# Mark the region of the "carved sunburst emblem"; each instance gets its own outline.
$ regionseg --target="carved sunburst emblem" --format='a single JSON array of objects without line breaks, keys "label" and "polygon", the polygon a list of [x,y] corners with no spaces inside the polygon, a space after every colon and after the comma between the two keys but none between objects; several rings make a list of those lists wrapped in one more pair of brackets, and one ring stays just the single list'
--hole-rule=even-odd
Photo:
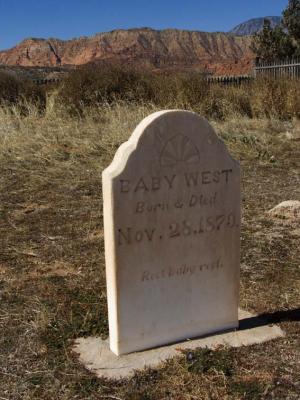
[{"label": "carved sunburst emblem", "polygon": [[179,163],[185,163],[190,164],[199,162],[199,151],[195,145],[188,137],[181,134],[179,134],[168,140],[163,148],[160,157],[160,162],[161,166],[174,166]]}]

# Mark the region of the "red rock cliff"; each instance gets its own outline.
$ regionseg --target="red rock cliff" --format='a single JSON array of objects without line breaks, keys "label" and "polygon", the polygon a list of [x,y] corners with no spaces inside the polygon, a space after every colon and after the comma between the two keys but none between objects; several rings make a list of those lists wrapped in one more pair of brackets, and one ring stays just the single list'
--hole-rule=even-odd
[{"label": "red rock cliff", "polygon": [[158,31],[147,28],[142,29],[118,30],[89,37],[84,37],[65,41],[56,39],[26,39],[14,48],[0,52],[0,64],[9,65],[36,66],[79,65],[91,62],[103,61],[142,65],[152,68],[165,69],[205,69],[220,74],[240,74],[250,72],[254,57],[249,48],[251,41],[250,37],[239,37],[221,33],[211,33],[170,29]]}]

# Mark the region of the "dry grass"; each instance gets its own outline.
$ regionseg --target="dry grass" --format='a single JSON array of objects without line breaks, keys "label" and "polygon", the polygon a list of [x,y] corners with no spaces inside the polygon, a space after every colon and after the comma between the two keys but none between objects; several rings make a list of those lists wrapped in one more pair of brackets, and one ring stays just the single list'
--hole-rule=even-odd
[{"label": "dry grass", "polygon": [[271,321],[277,321],[286,332],[286,337],[264,344],[238,349],[221,349],[212,353],[194,352],[192,364],[183,356],[165,363],[159,368],[137,373],[132,379],[115,382],[95,378],[80,365],[70,352],[72,339],[86,335],[100,335],[104,337],[108,334],[104,269],[102,211],[101,172],[110,162],[116,149],[127,137],[142,118],[155,110],[155,105],[138,106],[119,103],[112,106],[105,105],[86,113],[85,118],[72,118],[52,110],[50,104],[46,115],[42,117],[32,109],[26,118],[20,116],[17,109],[12,113],[0,108],[1,217],[0,222],[1,241],[0,260],[0,399],[18,400],[75,399],[86,400],[113,399],[131,400],[164,399],[300,399],[300,315],[299,224],[267,218],[266,211],[281,201],[291,199],[299,199],[299,175],[300,143],[297,139],[298,121],[254,120],[240,117],[213,124],[236,158],[241,161],[243,173],[243,208],[241,286],[241,307],[260,313],[283,312],[269,317]]},{"label": "dry grass", "polygon": [[238,86],[231,86],[215,84],[208,84],[201,74],[193,72],[161,74],[124,67],[100,66],[91,65],[82,67],[71,72],[59,89],[57,97],[58,103],[63,104],[66,110],[73,115],[84,114],[87,108],[93,107],[97,104],[109,103],[122,100],[128,103],[147,104],[152,103],[161,108],[166,109],[174,108],[175,104],[178,108],[191,109],[210,119],[226,120],[230,117],[243,116],[258,118],[270,118],[289,119],[293,117],[300,117],[300,102],[298,94],[300,89],[300,79],[271,79],[267,77],[262,77]]}]

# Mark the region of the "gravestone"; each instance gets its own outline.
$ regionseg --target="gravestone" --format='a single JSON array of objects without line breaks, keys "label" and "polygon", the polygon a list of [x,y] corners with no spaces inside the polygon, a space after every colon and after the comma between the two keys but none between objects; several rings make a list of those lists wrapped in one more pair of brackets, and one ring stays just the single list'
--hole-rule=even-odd
[{"label": "gravestone", "polygon": [[206,120],[192,112],[171,110],[154,113],[140,123],[128,141],[120,146],[111,165],[103,172],[104,228],[110,346],[111,351],[118,355],[134,352],[238,327],[239,264],[240,254],[240,170],[238,162],[231,157],[223,143]]}]

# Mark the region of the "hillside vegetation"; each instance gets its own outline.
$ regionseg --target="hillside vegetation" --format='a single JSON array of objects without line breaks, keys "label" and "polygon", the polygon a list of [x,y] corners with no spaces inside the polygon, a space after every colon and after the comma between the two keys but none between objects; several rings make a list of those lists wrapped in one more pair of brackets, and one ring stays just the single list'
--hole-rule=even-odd
[{"label": "hillside vegetation", "polygon": [[263,78],[254,80],[238,86],[227,86],[220,84],[208,84],[201,74],[192,73],[160,74],[145,72],[137,69],[103,66],[88,66],[70,72],[67,78],[58,86],[49,87],[47,91],[25,80],[18,80],[8,74],[0,73],[0,104],[9,105],[23,104],[25,111],[27,103],[39,108],[42,113],[50,109],[56,112],[81,117],[92,109],[122,101],[127,103],[144,105],[150,103],[157,107],[170,109],[175,108],[192,109],[205,117],[217,120],[224,120],[234,116],[243,116],[251,118],[273,118],[285,120],[300,117],[300,100],[298,95],[300,88],[300,80],[291,80],[287,79],[275,80]]}]

